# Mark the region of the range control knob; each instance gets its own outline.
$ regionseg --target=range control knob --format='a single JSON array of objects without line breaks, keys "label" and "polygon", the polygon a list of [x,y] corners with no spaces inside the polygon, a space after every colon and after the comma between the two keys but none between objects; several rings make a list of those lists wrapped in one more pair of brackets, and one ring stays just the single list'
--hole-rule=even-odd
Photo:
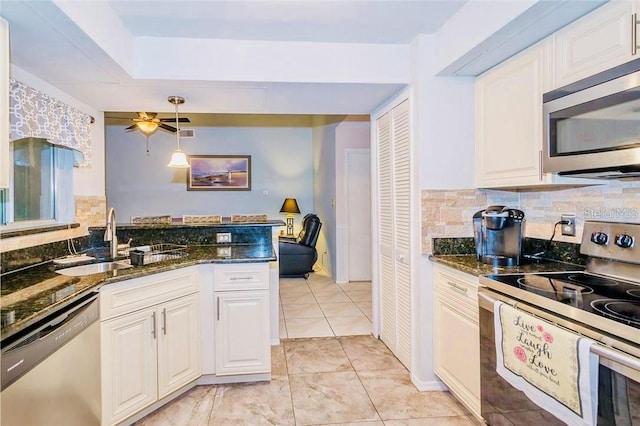
[{"label": "range control knob", "polygon": [[634,242],[634,238],[631,236],[627,234],[619,234],[615,236],[615,240],[614,241],[616,245],[622,248],[628,248],[632,247]]},{"label": "range control knob", "polygon": [[599,232],[593,232],[591,236],[591,241],[596,244],[599,245],[603,245],[607,244],[608,241],[608,237],[606,233],[597,231]]}]

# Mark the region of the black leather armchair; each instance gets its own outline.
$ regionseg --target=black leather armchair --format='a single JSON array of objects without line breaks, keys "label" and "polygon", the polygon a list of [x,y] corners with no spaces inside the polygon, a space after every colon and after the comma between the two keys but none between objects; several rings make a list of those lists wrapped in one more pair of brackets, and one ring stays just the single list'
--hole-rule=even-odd
[{"label": "black leather armchair", "polygon": [[317,259],[317,251],[315,247],[318,237],[320,229],[322,225],[317,215],[313,214],[308,214],[303,218],[302,229],[297,238],[290,241],[283,239],[279,239],[279,275],[282,277],[306,277],[308,273],[313,271],[313,266]]}]

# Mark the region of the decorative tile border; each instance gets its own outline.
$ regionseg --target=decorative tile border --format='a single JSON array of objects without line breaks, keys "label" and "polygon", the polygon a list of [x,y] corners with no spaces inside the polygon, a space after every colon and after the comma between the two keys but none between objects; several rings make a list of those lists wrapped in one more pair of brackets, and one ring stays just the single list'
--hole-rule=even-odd
[{"label": "decorative tile border", "polygon": [[218,224],[222,223],[222,215],[183,215],[182,220],[183,224]]},{"label": "decorative tile border", "polygon": [[172,224],[172,215],[161,215],[159,216],[132,216],[130,220],[131,224]]},{"label": "decorative tile border", "polygon": [[231,215],[231,223],[254,223],[265,222],[269,219],[267,214],[255,214],[251,215],[241,214]]}]

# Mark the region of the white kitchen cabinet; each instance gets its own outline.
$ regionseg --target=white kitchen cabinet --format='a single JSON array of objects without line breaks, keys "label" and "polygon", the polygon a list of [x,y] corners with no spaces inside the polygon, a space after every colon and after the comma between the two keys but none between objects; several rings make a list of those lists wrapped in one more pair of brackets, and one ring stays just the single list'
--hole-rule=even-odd
[{"label": "white kitchen cabinet", "polygon": [[270,323],[269,264],[232,264],[215,266],[214,281],[216,306],[215,313],[215,376],[267,373],[271,372]]},{"label": "white kitchen cabinet", "polygon": [[257,373],[270,373],[270,350],[269,295],[268,290],[258,290],[256,291],[229,291],[216,293],[217,309],[216,336],[215,340],[216,350],[216,375],[220,376],[227,375]]},{"label": "white kitchen cabinet", "polygon": [[640,57],[640,51],[637,47],[638,41],[636,15],[638,8],[638,2],[632,1],[611,1],[553,34],[554,62],[554,76],[553,87],[558,88],[576,81],[585,78]]},{"label": "white kitchen cabinet", "polygon": [[542,174],[542,152],[543,134],[542,111],[542,96],[550,87],[550,41],[546,40],[533,46],[484,73],[476,79],[475,89],[476,163],[476,187],[482,188],[515,187],[552,184],[552,177]]},{"label": "white kitchen cabinet", "polygon": [[10,181],[10,169],[11,160],[9,140],[10,129],[9,102],[9,92],[10,62],[9,27],[8,22],[4,19],[0,17],[0,189],[9,187]]},{"label": "white kitchen cabinet", "polygon": [[481,418],[480,411],[480,377],[479,318],[477,296],[478,278],[438,264],[434,264],[434,297],[433,301],[434,317],[433,329],[434,335],[434,366],[436,375],[447,385],[450,390],[476,417]]},{"label": "white kitchen cabinet", "polygon": [[[101,288],[101,345],[102,385],[102,425],[112,425],[121,421],[195,380],[200,376],[200,319],[197,280],[194,267],[111,284]],[[186,289],[192,293],[171,299],[172,292],[168,282],[173,282],[175,288]]]}]

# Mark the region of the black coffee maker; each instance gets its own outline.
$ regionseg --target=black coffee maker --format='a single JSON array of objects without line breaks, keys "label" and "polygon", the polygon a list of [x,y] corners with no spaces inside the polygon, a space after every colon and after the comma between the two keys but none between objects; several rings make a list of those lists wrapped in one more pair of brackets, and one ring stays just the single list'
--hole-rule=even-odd
[{"label": "black coffee maker", "polygon": [[499,205],[494,205],[475,213],[473,217],[475,246],[478,260],[494,266],[514,266],[520,264],[523,233],[524,211]]}]

